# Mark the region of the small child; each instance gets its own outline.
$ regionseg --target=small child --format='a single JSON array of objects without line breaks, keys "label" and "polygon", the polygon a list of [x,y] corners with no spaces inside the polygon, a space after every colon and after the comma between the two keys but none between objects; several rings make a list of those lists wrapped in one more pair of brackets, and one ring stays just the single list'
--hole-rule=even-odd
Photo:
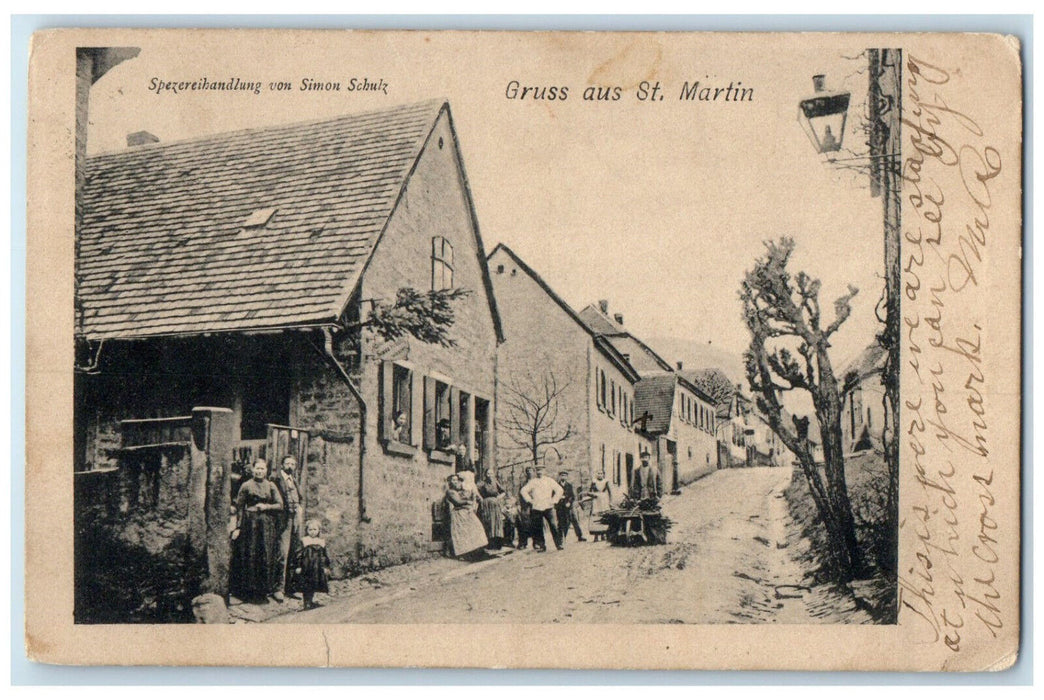
[{"label": "small child", "polygon": [[301,539],[301,546],[296,553],[294,560],[294,566],[289,588],[291,592],[302,592],[304,610],[320,607],[313,599],[316,592],[329,592],[328,583],[330,562],[325,546],[325,540],[320,537],[321,526],[318,520],[310,519],[305,524],[305,534]]}]

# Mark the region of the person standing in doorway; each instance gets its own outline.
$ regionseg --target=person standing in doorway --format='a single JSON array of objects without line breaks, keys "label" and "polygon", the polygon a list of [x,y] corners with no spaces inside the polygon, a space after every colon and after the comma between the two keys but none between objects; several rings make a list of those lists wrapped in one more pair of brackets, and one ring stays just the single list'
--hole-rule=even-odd
[{"label": "person standing in doorway", "polygon": [[279,559],[280,583],[274,596],[278,601],[282,601],[290,571],[288,565],[292,559],[291,554],[298,548],[302,533],[303,510],[301,494],[296,480],[297,460],[293,455],[285,455],[282,460],[280,471],[272,478],[283,500],[283,511],[280,520]]},{"label": "person standing in doorway", "polygon": [[520,494],[523,500],[531,506],[530,527],[535,549],[539,551],[546,551],[546,543],[543,528],[545,521],[549,527],[557,549],[562,550],[562,539],[555,520],[554,506],[562,497],[562,487],[553,479],[546,475],[546,468],[542,465],[537,465],[535,477],[523,487]]},{"label": "person standing in doorway", "polygon": [[579,542],[586,541],[578,517],[578,506],[575,489],[569,478],[569,473],[565,471],[560,471],[558,480],[563,492],[562,498],[555,506],[559,532],[559,538],[563,544],[571,524]]}]

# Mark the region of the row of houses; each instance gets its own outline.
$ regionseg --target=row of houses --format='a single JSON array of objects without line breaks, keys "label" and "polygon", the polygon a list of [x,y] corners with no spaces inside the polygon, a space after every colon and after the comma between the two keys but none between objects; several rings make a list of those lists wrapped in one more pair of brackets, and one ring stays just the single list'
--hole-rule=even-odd
[{"label": "row of houses", "polygon": [[[693,379],[630,333],[604,301],[576,312],[520,257],[502,243],[486,256],[450,109],[445,102],[429,102],[340,118],[164,143],[137,135],[128,149],[77,160],[75,451],[78,533],[98,518],[136,549],[163,556],[188,542],[214,560],[222,556],[220,501],[228,499],[233,477],[258,455],[277,462],[286,453],[299,457],[306,512],[322,521],[336,576],[422,557],[440,548],[432,539],[431,506],[440,499],[460,448],[480,471],[495,470],[502,482],[518,485],[525,463],[552,450],[581,484],[602,471],[620,489],[626,488],[643,452],[649,452],[670,491],[734,461],[732,445],[751,414],[737,404],[723,413]],[[395,299],[401,289],[470,291],[455,301],[450,344],[423,342],[408,335],[388,340],[365,327],[372,306]]]},{"label": "row of houses", "polygon": [[[600,301],[576,312],[528,265],[508,247],[500,243],[489,256],[489,266],[506,333],[498,357],[498,412],[505,414],[499,428],[509,434],[500,440],[498,454],[501,470],[532,461],[534,447],[542,437],[581,484],[602,473],[618,489],[625,492],[644,452],[659,469],[665,490],[674,490],[717,468],[716,410],[713,401],[699,387],[624,327],[622,315],[609,316],[608,301]],[[526,405],[538,409],[549,385],[556,389],[550,419],[540,425],[534,411],[526,413]]]}]

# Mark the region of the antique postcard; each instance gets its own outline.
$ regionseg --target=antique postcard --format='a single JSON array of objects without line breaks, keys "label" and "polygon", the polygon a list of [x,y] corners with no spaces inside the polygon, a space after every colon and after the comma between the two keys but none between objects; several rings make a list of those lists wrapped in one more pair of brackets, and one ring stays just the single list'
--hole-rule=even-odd
[{"label": "antique postcard", "polygon": [[1018,39],[988,34],[813,34],[195,30],[54,30],[35,35],[30,66],[27,358],[26,643],[30,659],[55,664],[992,671],[1012,666],[1019,652],[1020,578],[1022,71]]}]

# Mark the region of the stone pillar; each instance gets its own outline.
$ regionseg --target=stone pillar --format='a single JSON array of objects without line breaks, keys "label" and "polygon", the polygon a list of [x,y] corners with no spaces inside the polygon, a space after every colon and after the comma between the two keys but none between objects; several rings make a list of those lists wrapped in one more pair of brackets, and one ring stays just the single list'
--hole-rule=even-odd
[{"label": "stone pillar", "polygon": [[205,574],[200,592],[226,596],[228,589],[230,550],[229,536],[230,474],[234,443],[234,414],[230,408],[196,407],[192,409],[192,464],[190,480],[190,542],[204,557]]}]

